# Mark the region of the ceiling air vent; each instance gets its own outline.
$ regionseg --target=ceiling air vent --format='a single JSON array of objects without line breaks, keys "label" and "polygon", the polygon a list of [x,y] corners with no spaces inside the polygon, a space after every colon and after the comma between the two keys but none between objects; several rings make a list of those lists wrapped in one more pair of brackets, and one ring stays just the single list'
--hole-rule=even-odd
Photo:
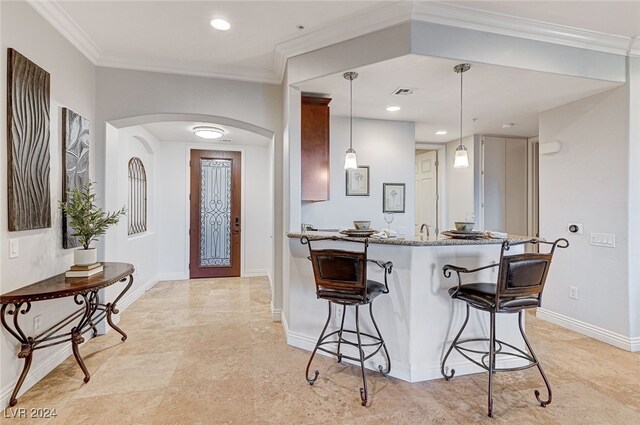
[{"label": "ceiling air vent", "polygon": [[414,93],[414,89],[410,88],[403,88],[402,87],[395,89],[392,93],[392,95],[402,95],[406,96],[407,95],[411,95]]}]

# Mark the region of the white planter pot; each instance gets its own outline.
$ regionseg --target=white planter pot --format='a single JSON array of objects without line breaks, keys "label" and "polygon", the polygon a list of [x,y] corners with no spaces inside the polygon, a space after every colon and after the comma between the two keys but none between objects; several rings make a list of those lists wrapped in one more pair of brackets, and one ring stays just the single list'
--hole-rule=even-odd
[{"label": "white planter pot", "polygon": [[94,248],[87,249],[76,249],[74,252],[74,264],[80,266],[85,266],[95,264],[97,261],[97,250]]}]

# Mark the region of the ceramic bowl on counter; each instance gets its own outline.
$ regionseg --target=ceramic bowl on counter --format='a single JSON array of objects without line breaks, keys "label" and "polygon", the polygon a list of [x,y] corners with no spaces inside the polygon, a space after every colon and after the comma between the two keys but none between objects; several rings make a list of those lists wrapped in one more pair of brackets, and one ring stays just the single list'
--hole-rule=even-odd
[{"label": "ceramic bowl on counter", "polygon": [[357,230],[369,230],[370,228],[371,222],[369,221],[353,221],[354,228]]},{"label": "ceramic bowl on counter", "polygon": [[475,223],[473,222],[454,222],[457,231],[469,232],[473,230]]}]

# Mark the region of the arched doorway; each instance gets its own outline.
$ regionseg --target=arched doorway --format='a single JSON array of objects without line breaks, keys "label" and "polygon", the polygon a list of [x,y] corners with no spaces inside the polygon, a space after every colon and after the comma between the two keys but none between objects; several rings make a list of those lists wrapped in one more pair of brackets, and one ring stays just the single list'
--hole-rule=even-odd
[{"label": "arched doorway", "polygon": [[[150,139],[154,139],[153,135],[140,134],[137,138],[146,141],[155,154],[155,185],[156,201],[149,207],[155,209],[155,225],[150,226],[155,242],[153,250],[158,259],[154,270],[139,270],[146,275],[144,280],[177,280],[189,278],[189,242],[195,235],[189,235],[189,181],[189,159],[191,151],[199,149],[239,152],[242,157],[241,191],[242,195],[241,222],[243,226],[241,249],[241,276],[273,275],[273,239],[274,217],[273,210],[274,132],[249,123],[225,117],[197,114],[181,114],[153,114],[115,120],[107,123],[104,187],[105,208],[109,209],[122,203],[122,179],[117,170],[123,161],[122,155],[123,141],[121,135],[125,133],[125,129],[138,128],[148,132],[162,131],[171,127],[171,123],[182,123],[186,128],[204,124],[232,129],[232,133],[243,136],[237,139],[218,142],[203,142],[191,139],[175,140],[161,140],[156,137],[155,145]],[[141,241],[122,235],[108,235],[105,241],[105,255],[113,259],[127,252],[131,255],[141,255],[138,251],[130,249],[132,245]],[[147,269],[154,269],[153,262],[147,262]],[[259,241],[256,246],[255,236],[257,232]]]}]

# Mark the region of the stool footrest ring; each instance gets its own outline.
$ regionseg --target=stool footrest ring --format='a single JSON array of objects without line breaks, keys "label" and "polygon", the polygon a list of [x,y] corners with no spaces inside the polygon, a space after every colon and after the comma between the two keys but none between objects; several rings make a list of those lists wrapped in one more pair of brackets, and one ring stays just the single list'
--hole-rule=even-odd
[{"label": "stool footrest ring", "polygon": [[[528,364],[522,366],[498,368],[494,366],[493,372],[506,372],[517,371],[527,369],[538,365],[538,362],[526,352],[513,345],[497,339],[495,341],[497,347],[495,351],[495,355],[518,358],[528,361]],[[489,366],[487,362],[489,351],[481,351],[463,346],[466,344],[481,342],[491,343],[489,338],[472,338],[470,339],[460,340],[453,344],[453,348],[465,358],[485,370],[489,371]],[[481,354],[482,356],[479,362],[466,353]],[[504,351],[504,347],[508,347],[516,352]]]},{"label": "stool footrest ring", "polygon": [[[371,343],[359,343],[351,341],[339,336],[338,339],[328,340],[330,338],[340,333],[340,331],[336,331],[324,336],[317,344],[318,350],[337,357],[339,360],[344,358],[355,361],[360,361],[360,358],[351,357],[344,354],[336,347],[336,350],[332,350],[323,347],[324,345],[335,344],[346,344],[355,347],[375,347],[375,350],[363,357],[363,360],[367,360],[371,358],[375,355],[382,349],[384,342],[382,339],[373,335],[361,332],[360,335],[376,341]],[[349,333],[356,334],[356,332],[351,330],[344,330],[343,328],[342,333]]]}]

